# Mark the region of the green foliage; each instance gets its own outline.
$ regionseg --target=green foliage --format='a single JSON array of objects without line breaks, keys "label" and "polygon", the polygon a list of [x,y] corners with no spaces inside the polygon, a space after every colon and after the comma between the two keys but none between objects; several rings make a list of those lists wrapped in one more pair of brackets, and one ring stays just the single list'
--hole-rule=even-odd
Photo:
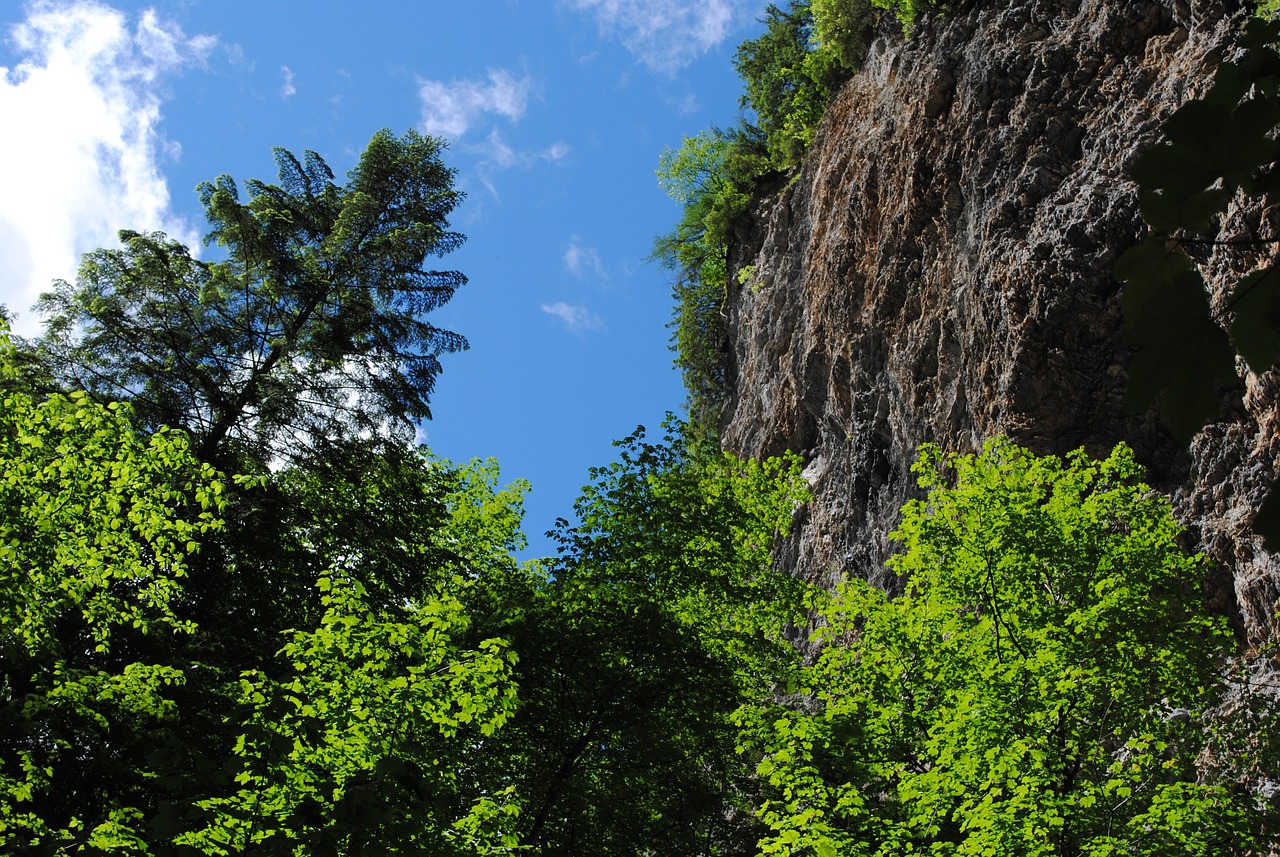
[{"label": "green foliage", "polygon": [[0,849],[7,853],[328,853],[499,854],[513,848],[520,803],[505,783],[486,781],[495,735],[515,709],[514,651],[492,635],[474,634],[471,607],[490,608],[501,581],[522,574],[509,554],[519,546],[521,484],[499,490],[493,463],[458,468],[422,453],[365,443],[345,446],[346,455],[283,469],[267,479],[236,479],[243,493],[194,457],[183,434],[162,427],[148,435],[138,428],[127,405],[98,406],[84,393],[38,399],[24,391],[6,339],[0,364],[7,387],[0,415],[0,636]]},{"label": "green foliage", "polygon": [[422,316],[446,302],[466,279],[457,272],[424,270],[425,259],[453,250],[464,239],[448,229],[447,216],[462,197],[452,186],[453,172],[440,161],[443,142],[411,131],[399,138],[384,131],[374,136],[344,186],[337,186],[325,161],[309,151],[301,162],[284,149],[276,149],[280,184],[246,181],[250,199],[245,203],[228,175],[198,188],[211,229],[206,240],[221,248],[222,261],[194,260],[185,246],[160,234],[121,232],[122,250],[99,250],[85,256],[76,285],[61,282],[39,302],[48,328],[41,344],[46,364],[66,389],[85,389],[101,400],[129,399],[146,426],[169,425],[190,432],[201,460],[235,463],[239,454],[258,462],[363,434],[410,433],[412,421],[429,416],[428,398],[440,367],[437,355],[467,347],[464,338],[430,325]]},{"label": "green foliage", "polygon": [[784,170],[796,167],[811,141],[829,101],[842,84],[858,70],[885,11],[892,13],[901,25],[909,28],[923,9],[939,5],[938,0],[793,0],[785,10],[770,4],[762,21],[766,29],[761,35],[742,44],[735,55],[735,66],[744,84],[742,106],[749,109],[766,142],[771,169]]},{"label": "green foliage", "polygon": [[484,639],[474,650],[461,650],[453,640],[468,624],[461,601],[445,592],[409,608],[372,610],[359,583],[339,576],[318,581],[325,612],[315,629],[294,632],[279,655],[288,670],[272,675],[257,669],[241,676],[238,703],[246,712],[234,750],[239,764],[232,793],[198,801],[209,817],[202,828],[178,836],[177,842],[216,856],[251,851],[309,854],[508,854],[516,841],[509,829],[520,809],[507,792],[467,799],[472,771],[487,750],[486,739],[509,718],[516,696],[509,674],[514,657],[500,640]]},{"label": "green foliage", "polygon": [[[196,630],[179,612],[182,582],[201,541],[220,526],[225,483],[207,466],[195,461],[182,435],[162,430],[148,437],[135,430],[126,406],[94,404],[82,393],[37,400],[20,391],[8,391],[0,408],[0,668],[4,673],[0,713],[0,850],[68,853],[81,849],[117,852],[142,851],[146,782],[158,774],[148,755],[178,715],[173,693],[187,680],[184,669],[163,655],[165,642]],[[0,366],[12,376],[11,349],[0,329]]]},{"label": "green foliage", "polygon": [[785,169],[795,166],[811,141],[828,101],[855,65],[842,63],[835,52],[817,49],[813,40],[814,15],[807,2],[793,2],[785,12],[772,4],[766,9],[764,34],[739,46],[734,64],[744,83],[743,106],[753,111],[756,124],[764,135],[772,168]]},{"label": "green foliage", "polygon": [[723,312],[728,285],[728,244],[733,225],[746,211],[752,198],[755,178],[766,155],[759,135],[749,135],[746,130],[730,133],[714,129],[686,139],[678,150],[666,149],[659,160],[658,184],[683,207],[681,219],[674,232],[656,239],[653,256],[674,275],[672,290],[674,303],[672,346],[689,395],[687,409],[694,434],[713,438],[723,402],[726,339]]},{"label": "green foliage", "polygon": [[519,656],[520,706],[511,724],[497,738],[505,743],[494,759],[500,781],[514,781],[527,809],[520,816],[521,842],[538,854],[749,854],[757,834],[740,820],[751,773],[733,751],[732,712],[745,701],[763,698],[779,665],[796,659],[783,630],[802,617],[808,588],[771,568],[770,553],[776,538],[788,529],[795,504],[806,495],[795,458],[759,463],[728,458],[696,459],[688,454],[683,427],[674,424],[664,444],[648,443],[640,432],[621,442],[619,461],[595,470],[577,505],[578,525],[560,525],[561,555],[550,576],[536,585],[504,632]]},{"label": "green foliage", "polygon": [[858,580],[845,585],[822,610],[822,654],[800,677],[806,704],[742,710],[740,750],[755,759],[770,790],[757,815],[771,830],[760,845],[761,854],[918,854],[1169,855],[1241,853],[1257,842],[1253,800],[1219,781],[1198,779],[1195,761],[1206,740],[1201,714],[1215,701],[1210,689],[1227,640],[1222,622],[1207,617],[1201,597],[1203,559],[1182,554],[1169,505],[1140,482],[1141,471],[1123,445],[1099,463],[1083,455],[1040,458],[1000,440],[988,443],[980,456],[945,456],[927,446],[915,468],[928,497],[908,504],[895,537],[904,547],[891,566],[908,579],[908,592],[893,600]]}]

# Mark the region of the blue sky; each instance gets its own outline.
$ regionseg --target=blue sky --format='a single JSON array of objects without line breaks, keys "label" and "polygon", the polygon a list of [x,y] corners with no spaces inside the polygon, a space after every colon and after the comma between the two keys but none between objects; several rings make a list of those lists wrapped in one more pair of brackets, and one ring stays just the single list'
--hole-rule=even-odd
[{"label": "blue sky", "polygon": [[319,152],[342,177],[376,130],[414,128],[450,139],[449,161],[467,198],[452,220],[469,242],[443,262],[471,280],[431,321],[469,337],[471,351],[446,357],[424,436],[436,453],[455,459],[496,456],[506,478],[531,479],[525,524],[536,554],[550,550],[540,534],[569,509],[590,468],[612,459],[611,442],[643,423],[655,433],[665,411],[679,409],[684,396],[668,350],[669,276],[646,260],[654,236],[673,226],[679,210],[658,188],[653,174],[661,151],[712,124],[728,126],[736,119],[739,87],[730,62],[735,45],[756,32],[765,3],[752,0],[473,0],[469,2],[261,2],[176,0],[154,3],[0,3],[0,301],[19,314],[18,333],[39,331],[29,304],[55,278],[73,278],[79,254],[114,243],[118,229],[160,229],[197,244],[203,225],[193,187],[220,174],[273,180],[272,146]]}]

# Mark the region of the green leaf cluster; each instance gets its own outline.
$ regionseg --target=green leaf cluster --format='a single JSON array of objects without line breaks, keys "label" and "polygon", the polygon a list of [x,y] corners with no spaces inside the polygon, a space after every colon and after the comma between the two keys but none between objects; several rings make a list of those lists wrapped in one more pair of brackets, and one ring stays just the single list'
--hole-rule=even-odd
[{"label": "green leaf cluster", "polygon": [[742,710],[739,751],[758,760],[758,772],[771,788],[756,814],[770,830],[759,846],[761,854],[936,855],[999,854],[1082,855],[1206,855],[1261,847],[1257,806],[1228,781],[1200,778],[1195,763],[1206,742],[1202,715],[1214,702],[1215,669],[1228,644],[1223,623],[1208,616],[1202,600],[1203,558],[1183,554],[1169,505],[1144,485],[1130,450],[1120,445],[1105,461],[1092,461],[1082,452],[1044,459],[998,439],[976,456],[945,456],[926,446],[915,468],[927,496],[904,507],[893,568],[907,579],[907,591],[895,600],[859,581],[850,581],[823,608],[816,636],[824,646],[817,660],[796,677],[803,692],[794,705]]},{"label": "green leaf cluster", "polygon": [[317,581],[325,611],[317,627],[294,632],[278,656],[288,668],[274,676],[260,669],[240,676],[238,705],[245,713],[234,748],[236,767],[233,792],[195,802],[207,820],[203,826],[179,835],[174,842],[217,856],[257,850],[305,855],[324,853],[509,854],[516,841],[511,826],[520,809],[508,791],[463,799],[474,787],[467,767],[479,748],[510,716],[516,702],[510,669],[515,657],[502,641],[490,638],[465,651],[455,641],[469,624],[462,602],[445,590],[407,610],[372,609],[359,582],[335,575]]},{"label": "green leaf cluster", "polygon": [[788,530],[794,508],[807,494],[794,458],[759,462],[691,457],[683,427],[672,423],[663,442],[649,442],[640,431],[621,442],[618,461],[595,470],[576,507],[577,523],[559,526],[560,555],[544,578],[506,610],[503,633],[519,656],[514,672],[520,688],[517,714],[497,736],[502,745],[493,762],[525,802],[519,821],[521,844],[537,854],[752,854],[757,834],[746,821],[752,787],[750,770],[734,752],[732,712],[742,704],[768,695],[773,673],[797,657],[784,632],[803,617],[808,587],[770,567],[774,541]]},{"label": "green leaf cluster", "polygon": [[[188,671],[168,653],[197,629],[180,611],[183,582],[202,541],[219,528],[227,482],[193,457],[182,434],[170,431],[138,432],[127,406],[94,404],[84,393],[42,399],[11,389],[0,407],[0,729],[0,851],[9,852],[138,851],[147,827],[136,801],[158,773],[149,753],[178,717],[176,695]],[[0,329],[0,363],[11,376],[12,348]]]}]

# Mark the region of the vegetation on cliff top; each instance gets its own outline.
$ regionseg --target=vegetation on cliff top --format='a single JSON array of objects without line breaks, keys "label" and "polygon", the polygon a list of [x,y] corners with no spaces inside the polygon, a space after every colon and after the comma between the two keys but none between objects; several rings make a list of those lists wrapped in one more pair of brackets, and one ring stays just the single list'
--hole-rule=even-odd
[{"label": "vegetation on cliff top", "polygon": [[797,167],[833,94],[860,66],[871,40],[886,14],[908,29],[924,8],[945,5],[938,0],[794,0],[785,9],[770,4],[762,21],[766,31],[739,47],[734,62],[743,83],[741,120],[730,130],[711,128],[685,139],[678,149],[667,149],[660,158],[658,182],[684,209],[674,230],[656,239],[653,256],[672,273],[674,302],[672,343],[688,394],[687,409],[692,430],[704,438],[714,438],[724,396],[725,339],[723,313],[726,292],[734,280],[727,266],[734,228],[768,179],[783,176]]},{"label": "vegetation on cliff top", "polygon": [[[808,493],[794,454],[758,463],[712,453],[679,422],[657,443],[639,432],[620,442],[617,461],[592,471],[570,522],[558,522],[559,557],[520,563],[522,483],[501,488],[493,461],[455,466],[403,441],[405,420],[426,408],[436,353],[463,344],[422,317],[449,298],[462,275],[422,271],[425,257],[458,244],[445,219],[457,197],[431,137],[378,135],[346,185],[338,186],[320,158],[280,154],[280,185],[252,182],[243,204],[229,178],[206,188],[209,220],[229,259],[206,264],[163,236],[127,233],[125,250],[91,253],[77,286],[62,285],[46,300],[50,335],[28,347],[0,334],[0,847],[12,854],[691,854],[713,855],[1212,854],[1275,847],[1276,798],[1251,793],[1240,780],[1276,772],[1275,746],[1252,735],[1203,729],[1230,640],[1203,601],[1204,558],[1184,554],[1168,503],[1151,492],[1127,448],[1105,459],[1040,457],[998,439],[972,457],[925,449],[915,468],[926,497],[904,507],[893,568],[908,578],[908,592],[895,601],[855,580],[831,594],[777,571],[771,555]],[[734,187],[715,184],[737,161],[784,170],[805,123],[703,136],[665,179],[702,213],[680,246],[701,277],[727,277],[724,253],[693,254],[710,230],[732,230]],[[1270,735],[1276,714],[1265,706],[1241,725]],[[1213,747],[1233,748],[1232,765],[1196,768]],[[805,659],[794,639],[813,623],[820,651]]]}]

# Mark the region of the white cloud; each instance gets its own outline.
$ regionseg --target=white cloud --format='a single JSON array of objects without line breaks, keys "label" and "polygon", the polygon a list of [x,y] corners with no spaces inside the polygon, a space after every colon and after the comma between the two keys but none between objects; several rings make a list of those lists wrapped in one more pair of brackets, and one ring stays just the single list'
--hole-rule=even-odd
[{"label": "white cloud", "polygon": [[180,150],[160,133],[162,78],[192,64],[202,64],[217,42],[211,36],[186,37],[176,25],[162,20],[151,10],[144,12],[132,28],[123,13],[92,0],[72,2],[38,2],[28,6],[26,19],[10,28],[9,40],[20,60],[13,69],[0,67],[0,116],[4,117],[5,133],[0,135],[0,303],[21,314],[16,330],[29,336],[39,330],[29,305],[57,278],[73,280],[81,254],[100,246],[114,246],[118,229],[161,230],[194,244],[197,235],[170,211],[168,186],[159,165]]},{"label": "white cloud", "polygon": [[542,311],[558,319],[570,330],[578,333],[593,330],[602,330],[604,326],[603,321],[584,307],[573,305],[563,302],[558,302],[551,304],[541,304]]},{"label": "white cloud", "polygon": [[484,163],[506,169],[516,165],[521,161],[521,156],[504,141],[497,128],[491,131],[484,145],[475,148],[482,154]]},{"label": "white cloud", "polygon": [[517,79],[508,71],[497,69],[489,72],[487,81],[457,80],[447,84],[439,81],[420,81],[419,94],[422,104],[422,129],[425,133],[455,139],[462,137],[484,114],[496,114],[517,122],[525,113],[532,84],[528,76]]},{"label": "white cloud", "polygon": [[280,91],[281,98],[287,98],[294,95],[297,91],[294,84],[295,74],[288,66],[281,66],[281,70],[283,77],[283,82]]},{"label": "white cloud", "polygon": [[593,276],[599,279],[608,279],[599,254],[595,248],[581,246],[578,236],[573,236],[563,258],[564,263],[571,273],[579,277]]},{"label": "white cloud", "polygon": [[693,3],[682,0],[567,0],[572,9],[592,12],[605,36],[618,38],[633,55],[653,71],[670,74],[691,63],[703,54],[722,43],[737,27],[749,22],[761,12],[763,4],[749,0],[703,0]]},{"label": "white cloud", "polygon": [[568,144],[562,141],[558,141],[538,154],[540,158],[553,162],[558,162],[568,156],[570,152],[570,148]]},{"label": "white cloud", "polygon": [[558,142],[542,150],[517,150],[508,144],[498,129],[493,128],[484,142],[464,147],[464,150],[478,156],[480,171],[489,177],[494,170],[505,170],[515,167],[528,167],[539,161],[557,163],[568,156],[570,149],[566,143]]}]

